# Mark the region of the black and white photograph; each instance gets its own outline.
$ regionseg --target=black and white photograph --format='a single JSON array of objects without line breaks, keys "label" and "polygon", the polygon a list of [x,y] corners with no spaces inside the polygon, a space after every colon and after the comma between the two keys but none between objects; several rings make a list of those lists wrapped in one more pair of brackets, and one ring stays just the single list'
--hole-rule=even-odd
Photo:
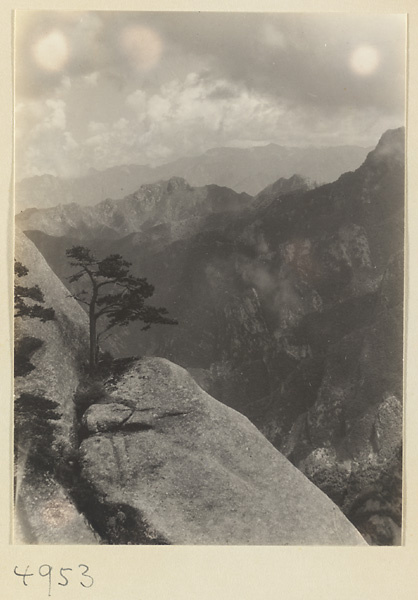
[{"label": "black and white photograph", "polygon": [[404,308],[406,16],[402,14],[17,10],[14,19],[14,298],[13,541],[14,545],[397,546],[403,545]]}]

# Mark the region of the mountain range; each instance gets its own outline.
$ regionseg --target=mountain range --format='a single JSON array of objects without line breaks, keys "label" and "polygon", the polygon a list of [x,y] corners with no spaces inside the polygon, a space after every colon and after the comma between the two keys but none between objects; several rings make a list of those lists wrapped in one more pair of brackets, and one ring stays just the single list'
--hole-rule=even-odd
[{"label": "mountain range", "polygon": [[252,198],[243,192],[239,194],[228,188],[212,185],[196,188],[191,187],[184,179],[174,176],[170,180],[153,184],[144,184],[134,193],[121,200],[105,200],[93,206],[81,206],[75,203],[67,204],[45,209],[29,209],[18,214],[15,220],[22,229],[34,229],[57,236],[69,236],[84,239],[88,237],[104,239],[112,238],[117,239],[136,232],[144,232],[157,227],[163,223],[179,230],[178,236],[184,237],[182,229],[194,231],[202,219],[210,215],[223,212],[234,213],[242,210],[250,205]]},{"label": "mountain range", "polygon": [[318,187],[301,177],[281,178],[254,196],[211,185],[195,187],[178,176],[156,184],[147,184],[125,198],[89,207],[74,205],[24,211],[17,216],[17,224],[36,245],[54,271],[67,286],[70,270],[64,250],[82,242],[101,256],[117,252],[133,263],[133,270],[155,284],[155,303],[166,307],[180,325],[170,328],[156,326],[144,333],[134,324],[119,337],[121,355],[142,354],[161,356],[187,369],[205,391],[249,418],[267,438],[339,506],[370,543],[399,544],[401,527],[403,267],[404,203],[404,129],[387,131],[359,167],[338,177],[336,181]]},{"label": "mountain range", "polygon": [[296,173],[314,182],[323,183],[332,181],[345,172],[357,168],[362,162],[370,149],[356,146],[344,146],[311,148],[286,147],[273,144],[265,146],[241,149],[237,148],[214,148],[199,156],[182,158],[167,164],[154,167],[143,165],[125,165],[114,167],[101,171],[91,169],[82,177],[64,179],[48,174],[26,178],[16,183],[15,193],[17,213],[27,208],[45,208],[75,202],[83,206],[95,204],[108,198],[120,199],[137,191],[140,186],[168,179],[174,176],[186,179],[191,186],[200,187],[212,184],[255,195],[272,182],[280,178],[288,178]]}]

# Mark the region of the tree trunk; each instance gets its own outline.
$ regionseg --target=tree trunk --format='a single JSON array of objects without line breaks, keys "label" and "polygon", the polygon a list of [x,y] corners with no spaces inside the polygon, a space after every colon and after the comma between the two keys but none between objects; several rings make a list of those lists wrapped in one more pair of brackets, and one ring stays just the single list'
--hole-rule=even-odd
[{"label": "tree trunk", "polygon": [[98,291],[96,287],[93,282],[93,289],[91,301],[89,307],[89,326],[90,342],[89,365],[89,369],[90,375],[94,375],[96,371],[97,363],[97,347],[98,343],[96,327],[96,317],[95,312],[97,296]]},{"label": "tree trunk", "polygon": [[95,373],[97,365],[97,354],[96,350],[97,346],[96,320],[95,320],[94,316],[90,318],[90,344],[89,363],[89,367],[90,375],[93,375]]}]

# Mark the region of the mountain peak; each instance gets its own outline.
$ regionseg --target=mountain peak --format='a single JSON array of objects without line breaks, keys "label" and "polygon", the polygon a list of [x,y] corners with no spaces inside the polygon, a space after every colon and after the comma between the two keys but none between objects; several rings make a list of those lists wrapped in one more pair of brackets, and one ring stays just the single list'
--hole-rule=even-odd
[{"label": "mountain peak", "polygon": [[399,127],[399,128],[387,130],[381,137],[375,149],[369,154],[366,162],[372,160],[383,160],[390,157],[390,160],[396,160],[399,162],[403,162],[405,158],[405,127]]},{"label": "mountain peak", "polygon": [[289,178],[282,177],[262,190],[256,197],[256,206],[260,207],[261,205],[265,205],[283,195],[298,191],[307,191],[311,186],[309,180],[298,174],[294,174]]},{"label": "mountain peak", "polygon": [[389,129],[383,133],[377,145],[378,148],[382,144],[386,144],[390,143],[403,141],[405,136],[405,128],[406,127],[402,126],[394,129]]},{"label": "mountain peak", "polygon": [[168,180],[167,185],[167,191],[174,191],[174,190],[183,188],[184,189],[190,189],[191,187],[187,181],[182,177],[177,176],[173,176]]},{"label": "mountain peak", "polygon": [[155,182],[143,184],[139,189],[138,192],[153,192],[155,191],[171,193],[175,191],[180,189],[185,190],[190,190],[192,189],[188,182],[184,178],[176,176]]}]

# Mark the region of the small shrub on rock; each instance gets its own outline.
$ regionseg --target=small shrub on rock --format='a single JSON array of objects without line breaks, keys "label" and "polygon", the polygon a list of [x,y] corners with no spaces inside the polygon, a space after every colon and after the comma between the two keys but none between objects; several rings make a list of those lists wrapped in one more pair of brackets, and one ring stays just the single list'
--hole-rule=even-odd
[{"label": "small shrub on rock", "polygon": [[16,461],[20,449],[25,449],[29,454],[30,463],[35,471],[53,472],[55,465],[55,453],[53,446],[55,437],[53,421],[60,420],[60,415],[56,409],[59,408],[59,404],[40,395],[28,393],[22,393],[15,401],[14,417],[15,425],[15,453]]},{"label": "small shrub on rock", "polygon": [[41,348],[44,342],[38,338],[31,336],[26,336],[15,342],[14,361],[14,373],[15,377],[23,377],[27,375],[36,368],[30,361],[31,357],[37,350]]},{"label": "small shrub on rock", "polygon": [[91,405],[104,402],[109,396],[102,381],[94,379],[87,379],[79,385],[74,395],[73,400],[76,406],[76,413],[78,421],[80,421],[83,414]]}]

